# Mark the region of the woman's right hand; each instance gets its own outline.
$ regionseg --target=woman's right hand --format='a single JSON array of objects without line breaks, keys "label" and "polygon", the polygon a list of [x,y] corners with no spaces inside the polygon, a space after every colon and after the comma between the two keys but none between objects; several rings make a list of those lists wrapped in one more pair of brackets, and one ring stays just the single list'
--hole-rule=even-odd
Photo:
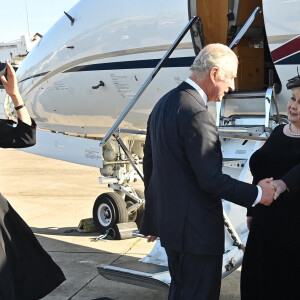
[{"label": "woman's right hand", "polygon": [[1,76],[1,80],[5,88],[6,92],[11,98],[15,107],[21,106],[21,108],[17,110],[18,119],[30,126],[32,125],[31,117],[30,116],[25,106],[22,98],[19,91],[18,83],[15,71],[9,62],[6,59],[7,73],[7,78],[4,77],[6,76]]},{"label": "woman's right hand", "polygon": [[253,216],[248,216],[247,219],[247,225],[249,231],[251,229],[252,217]]},{"label": "woman's right hand", "polygon": [[[16,74],[13,68],[10,63],[6,60],[7,74],[7,78],[5,78],[5,75],[1,76],[1,80],[5,88],[7,94],[11,97],[14,102],[18,100],[20,101],[18,102],[22,102],[22,100],[20,96]],[[14,103],[16,107],[17,106],[21,104],[18,103]]]}]

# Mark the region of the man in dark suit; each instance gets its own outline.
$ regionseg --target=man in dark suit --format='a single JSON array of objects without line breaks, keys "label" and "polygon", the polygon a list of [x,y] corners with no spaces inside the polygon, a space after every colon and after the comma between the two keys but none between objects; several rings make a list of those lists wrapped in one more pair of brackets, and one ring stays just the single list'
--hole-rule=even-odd
[{"label": "man in dark suit", "polygon": [[171,281],[169,299],[179,299],[194,300],[198,299],[213,300],[219,299],[221,281],[222,257],[224,250],[224,230],[223,215],[221,199],[223,198],[242,206],[249,207],[259,202],[269,206],[273,200],[274,190],[268,183],[271,179],[267,179],[259,183],[260,187],[238,181],[222,173],[222,155],[218,132],[212,117],[207,110],[206,101],[221,101],[225,93],[234,89],[234,79],[237,73],[238,60],[234,52],[226,46],[219,44],[212,44],[207,46],[199,53],[190,69],[192,73],[187,80],[161,98],[149,116],[143,161],[146,205],[140,232],[145,235],[150,235],[149,241],[154,241],[158,235],[167,254]]}]

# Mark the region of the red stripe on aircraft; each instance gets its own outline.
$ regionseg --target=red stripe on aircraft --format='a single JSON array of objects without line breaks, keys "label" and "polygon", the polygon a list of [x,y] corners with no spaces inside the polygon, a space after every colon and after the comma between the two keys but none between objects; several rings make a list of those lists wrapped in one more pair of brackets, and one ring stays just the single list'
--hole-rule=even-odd
[{"label": "red stripe on aircraft", "polygon": [[276,62],[296,52],[300,51],[300,36],[299,36],[294,39],[290,41],[276,49],[271,52],[272,57],[274,62]]}]

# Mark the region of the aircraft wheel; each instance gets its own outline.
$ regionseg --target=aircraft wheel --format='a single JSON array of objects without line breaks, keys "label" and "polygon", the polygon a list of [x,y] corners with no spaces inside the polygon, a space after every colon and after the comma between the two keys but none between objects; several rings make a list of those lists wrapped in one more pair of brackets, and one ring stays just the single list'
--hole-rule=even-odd
[{"label": "aircraft wheel", "polygon": [[[138,229],[140,229],[140,227],[144,211],[145,207],[145,204],[143,204],[143,205],[139,207],[139,209],[135,212],[128,215],[129,222],[135,222],[137,225]],[[130,197],[126,196],[125,197],[126,206],[127,208],[134,204],[133,200]],[[140,190],[136,190],[136,193],[139,198],[144,199],[144,192]]]},{"label": "aircraft wheel", "polygon": [[116,193],[108,192],[110,193],[104,193],[99,196],[96,200],[93,207],[93,215],[94,223],[101,233],[105,233],[107,229],[112,228],[115,224],[120,223],[124,223],[128,222],[128,214],[126,208],[126,204],[124,200]]}]

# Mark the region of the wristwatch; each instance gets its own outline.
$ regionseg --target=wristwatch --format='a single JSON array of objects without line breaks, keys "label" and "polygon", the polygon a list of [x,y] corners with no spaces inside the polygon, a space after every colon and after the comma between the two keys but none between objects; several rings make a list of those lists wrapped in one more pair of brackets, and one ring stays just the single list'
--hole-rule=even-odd
[{"label": "wristwatch", "polygon": [[21,104],[23,105],[20,105],[16,107],[15,106],[15,110],[18,110],[26,106],[24,105],[26,104]]}]

